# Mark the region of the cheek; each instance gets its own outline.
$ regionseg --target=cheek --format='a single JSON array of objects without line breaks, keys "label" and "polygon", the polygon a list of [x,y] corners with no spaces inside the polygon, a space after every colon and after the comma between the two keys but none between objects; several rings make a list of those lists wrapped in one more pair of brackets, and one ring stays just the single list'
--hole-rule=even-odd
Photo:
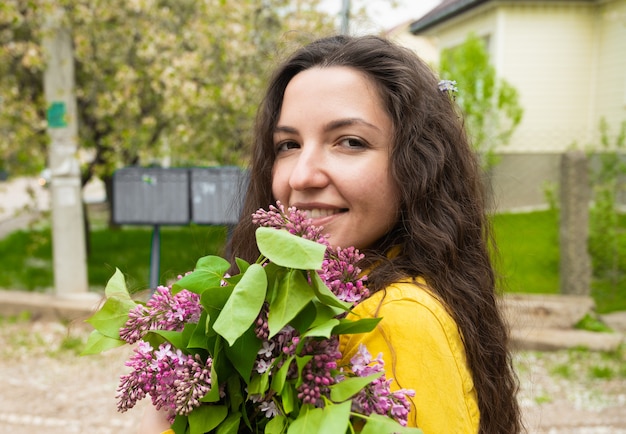
[{"label": "cheek", "polygon": [[285,205],[287,205],[287,199],[289,198],[284,197],[287,193],[288,188],[288,184],[284,178],[284,171],[282,171],[275,165],[272,171],[272,193],[275,200],[279,200]]}]

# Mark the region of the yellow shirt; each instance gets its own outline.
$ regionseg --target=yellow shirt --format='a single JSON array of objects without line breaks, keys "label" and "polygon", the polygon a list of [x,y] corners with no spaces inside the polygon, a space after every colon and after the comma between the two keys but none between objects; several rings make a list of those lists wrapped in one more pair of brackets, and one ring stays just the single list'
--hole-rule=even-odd
[{"label": "yellow shirt", "polygon": [[[438,433],[477,433],[479,424],[479,411],[472,377],[466,362],[465,351],[457,325],[441,303],[427,290],[411,282],[407,281],[394,284],[376,293],[356,306],[348,318],[355,319],[359,317],[383,317],[375,329],[368,333],[356,335],[344,335],[340,337],[341,364],[347,364],[362,342],[374,358],[382,352],[387,379],[393,378],[392,391],[402,388],[415,390],[415,396],[411,399],[412,407],[409,415],[408,426],[418,426],[425,434]],[[417,281],[425,285],[424,280]]]}]

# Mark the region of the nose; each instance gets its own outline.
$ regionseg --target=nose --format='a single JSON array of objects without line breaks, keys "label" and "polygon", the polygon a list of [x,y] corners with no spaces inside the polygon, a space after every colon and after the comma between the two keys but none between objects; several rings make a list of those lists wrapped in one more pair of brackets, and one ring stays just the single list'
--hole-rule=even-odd
[{"label": "nose", "polygon": [[329,178],[327,172],[325,159],[322,151],[316,146],[308,146],[304,145],[301,149],[298,155],[289,178],[290,187],[294,190],[300,191],[310,189],[317,189],[325,187],[328,183]]}]

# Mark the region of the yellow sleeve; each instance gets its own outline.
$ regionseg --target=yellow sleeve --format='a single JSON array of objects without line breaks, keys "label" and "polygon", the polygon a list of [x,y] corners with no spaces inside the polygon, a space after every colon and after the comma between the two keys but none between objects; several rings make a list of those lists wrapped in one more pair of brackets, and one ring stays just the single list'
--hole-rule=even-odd
[{"label": "yellow sleeve", "polygon": [[349,318],[368,317],[383,317],[376,329],[366,334],[341,336],[340,349],[343,355],[340,365],[345,365],[356,352],[360,343],[364,344],[374,358],[382,352],[387,379],[393,378],[392,389],[413,389],[416,395],[411,399],[412,407],[407,425],[419,427],[425,434],[438,433],[478,433],[479,413],[472,377],[466,362],[465,352],[458,328],[441,303],[427,291],[412,283],[395,284],[374,294],[355,308]]},{"label": "yellow sleeve", "polygon": [[169,429],[165,431],[160,434],[175,434],[173,430]]}]

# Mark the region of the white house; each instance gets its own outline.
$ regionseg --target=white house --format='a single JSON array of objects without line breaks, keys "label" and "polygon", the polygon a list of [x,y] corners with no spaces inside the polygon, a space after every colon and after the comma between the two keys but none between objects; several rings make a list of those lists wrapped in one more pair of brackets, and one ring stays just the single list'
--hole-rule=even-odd
[{"label": "white house", "polygon": [[[470,32],[486,39],[490,57],[498,75],[513,85],[519,92],[524,116],[509,145],[500,149],[503,159],[493,175],[497,209],[508,209],[545,206],[544,190],[546,183],[558,182],[560,154],[573,146],[584,148],[598,143],[600,119],[608,121],[613,138],[618,134],[620,123],[626,121],[626,0],[443,0],[438,6],[405,28],[413,37],[391,35],[396,39],[420,52],[425,40],[433,44],[436,52],[461,44]],[[436,65],[438,59],[436,55],[430,59]]]}]

